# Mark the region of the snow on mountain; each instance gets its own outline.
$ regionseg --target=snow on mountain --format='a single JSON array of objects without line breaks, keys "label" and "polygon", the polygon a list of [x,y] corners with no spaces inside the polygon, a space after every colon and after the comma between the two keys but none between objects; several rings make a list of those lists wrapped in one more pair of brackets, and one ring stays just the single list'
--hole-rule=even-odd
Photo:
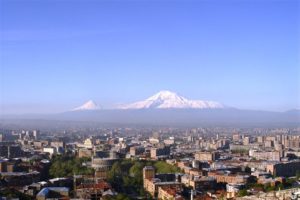
[{"label": "snow on mountain", "polygon": [[92,110],[99,110],[100,108],[101,107],[97,105],[94,101],[90,100],[88,101],[82,105],[78,107],[73,109],[72,111],[77,111]]},{"label": "snow on mountain", "polygon": [[161,91],[156,94],[150,97],[143,101],[140,101],[133,103],[125,105],[118,107],[121,109],[146,109],[150,108],[163,109],[179,108],[192,109],[208,109],[223,108],[225,107],[221,104],[217,102],[212,101],[192,100],[187,99],[173,92],[169,91]]}]

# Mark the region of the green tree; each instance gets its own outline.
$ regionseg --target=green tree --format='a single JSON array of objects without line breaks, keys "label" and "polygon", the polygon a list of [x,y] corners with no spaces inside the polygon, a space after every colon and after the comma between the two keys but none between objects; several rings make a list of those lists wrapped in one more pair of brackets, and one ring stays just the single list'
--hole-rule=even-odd
[{"label": "green tree", "polygon": [[116,190],[120,193],[125,193],[131,196],[136,196],[140,195],[141,197],[145,197],[149,199],[150,195],[144,190],[143,185],[143,168],[146,166],[154,166],[157,173],[171,173],[180,172],[180,169],[177,167],[169,164],[163,161],[145,161],[135,160],[123,159],[125,160],[118,161],[114,163],[108,173],[108,180]]},{"label": "green tree", "polygon": [[296,173],[296,177],[298,181],[300,178],[300,170],[297,170]]},{"label": "green tree", "polygon": [[264,187],[264,191],[267,192],[273,191],[276,190],[276,187],[274,186],[269,185],[271,184],[266,184]]},{"label": "green tree", "polygon": [[283,183],[279,183],[276,188],[277,190],[281,190],[284,189],[284,184]]},{"label": "green tree", "polygon": [[156,173],[176,173],[178,172],[179,174],[180,170],[178,167],[177,167],[169,164],[163,161],[158,161],[156,162],[155,162],[154,166],[156,170]]},{"label": "green tree", "polygon": [[73,156],[57,156],[52,159],[52,163],[50,167],[49,172],[50,176],[55,177],[60,177],[73,176],[74,174],[79,175],[92,175],[94,174],[94,170],[85,166],[84,166],[81,164],[87,160],[82,158],[77,158]]},{"label": "green tree", "polygon": [[238,196],[241,197],[248,195],[247,189],[241,189],[240,191],[239,189]]}]

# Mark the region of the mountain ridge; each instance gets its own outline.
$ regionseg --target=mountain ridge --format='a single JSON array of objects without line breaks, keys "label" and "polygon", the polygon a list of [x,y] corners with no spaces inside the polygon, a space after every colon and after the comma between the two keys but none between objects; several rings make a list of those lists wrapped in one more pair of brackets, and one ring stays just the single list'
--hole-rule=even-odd
[{"label": "mountain ridge", "polygon": [[176,108],[179,109],[183,109],[181,108],[190,109],[209,109],[224,108],[225,106],[218,102],[213,101],[195,100],[191,100],[177,94],[177,93],[166,90],[163,90],[159,92],[150,97],[145,100],[139,101],[125,105],[119,107],[119,109],[172,109]]},{"label": "mountain ridge", "polygon": [[[124,110],[129,109],[217,109],[223,108],[227,107],[220,103],[215,101],[195,100],[191,100],[177,94],[177,93],[169,91],[170,90],[162,90],[144,100],[139,101],[127,104],[120,105],[113,108],[114,109],[120,109]],[[99,110],[100,107],[95,103],[91,100],[84,104],[74,109],[72,109],[72,111],[95,110]]]}]

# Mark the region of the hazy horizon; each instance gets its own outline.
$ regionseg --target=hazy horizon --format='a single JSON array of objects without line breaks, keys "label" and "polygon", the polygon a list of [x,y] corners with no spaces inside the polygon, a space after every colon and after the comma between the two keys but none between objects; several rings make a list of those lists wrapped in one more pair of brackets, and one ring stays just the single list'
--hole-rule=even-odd
[{"label": "hazy horizon", "polygon": [[[49,112],[27,112],[11,113],[7,113],[3,112],[2,114],[7,115],[5,116],[12,115],[17,115],[38,114],[56,114],[68,112],[72,111],[76,111],[76,109],[78,109],[77,111],[81,111],[78,108],[82,107],[91,102],[97,106],[97,109],[90,109],[95,111],[100,110],[98,111],[105,110],[140,110],[136,108],[132,109],[132,108],[123,109],[122,106],[125,106],[140,102],[145,101],[149,98],[150,98],[156,95],[161,92],[165,91],[169,91],[170,90],[162,90],[157,93],[151,96],[148,96],[147,99],[141,99],[135,102],[127,102],[115,104],[110,104],[109,106],[100,104],[91,99],[85,102],[84,103],[83,101],[81,105],[75,105],[72,107],[69,106],[67,109],[63,108],[59,110],[53,110]],[[278,112],[286,112],[296,110],[300,110],[299,108],[294,108],[286,110],[275,110],[259,109],[243,108],[235,107],[231,105],[226,105],[222,104],[223,108],[213,108],[213,110],[216,109],[235,109],[249,111],[257,111]],[[162,110],[166,110],[175,109],[181,110],[185,108],[163,108],[162,109]],[[38,105],[34,104],[32,109],[37,108]],[[181,94],[175,93],[181,97],[186,98],[185,96],[181,96]],[[197,108],[186,108],[187,109],[199,109]],[[84,110],[88,111],[88,109],[84,108],[83,108],[83,112]],[[208,100],[203,100],[203,99],[199,101],[210,101]],[[157,108],[148,108],[151,109],[159,109]],[[190,100],[197,100],[195,99],[187,99]],[[141,108],[142,110],[146,108]],[[217,102],[215,103],[219,103],[221,102]],[[200,109],[198,110],[202,110],[204,109]]]},{"label": "hazy horizon", "polygon": [[278,1],[235,1],[209,0],[197,1],[89,1],[36,1],[0,0],[0,114],[47,113],[57,113],[67,111],[81,105],[90,99],[105,108],[111,108],[115,105],[143,100],[162,90],[173,91],[189,99],[217,101],[225,105],[241,109],[276,111],[285,111],[300,108],[300,47],[300,2],[296,0]]}]

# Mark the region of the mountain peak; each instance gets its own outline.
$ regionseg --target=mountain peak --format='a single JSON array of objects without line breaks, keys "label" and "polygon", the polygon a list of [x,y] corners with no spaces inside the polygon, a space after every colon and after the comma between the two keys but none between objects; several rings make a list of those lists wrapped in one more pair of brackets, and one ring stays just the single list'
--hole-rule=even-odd
[{"label": "mountain peak", "polygon": [[210,101],[194,100],[190,100],[184,97],[178,95],[177,93],[166,90],[163,90],[159,92],[143,101],[140,101],[130,104],[119,107],[122,109],[147,109],[151,108],[160,109],[174,109],[172,108],[179,109],[177,108],[186,109],[207,109],[224,108],[224,106],[218,102]]},{"label": "mountain peak", "polygon": [[156,94],[163,95],[178,95],[176,94],[178,93],[167,90],[162,90],[160,91]]},{"label": "mountain peak", "polygon": [[172,92],[167,90],[163,90],[150,97],[147,99],[149,100],[162,99],[160,100],[172,99],[180,97],[174,92]]},{"label": "mountain peak", "polygon": [[85,110],[98,110],[101,108],[92,100],[90,100],[88,101],[82,105],[74,109],[73,110],[73,111],[77,111],[82,110],[80,111]]}]

